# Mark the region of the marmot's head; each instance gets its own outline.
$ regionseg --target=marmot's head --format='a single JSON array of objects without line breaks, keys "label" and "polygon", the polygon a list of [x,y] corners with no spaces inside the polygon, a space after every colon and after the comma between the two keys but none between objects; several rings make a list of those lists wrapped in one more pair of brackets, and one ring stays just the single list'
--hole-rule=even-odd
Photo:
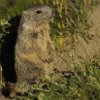
[{"label": "marmot's head", "polygon": [[36,6],[34,7],[29,9],[25,11],[23,11],[21,21],[21,25],[20,23],[21,27],[24,27],[24,29],[27,28],[31,29],[29,28],[33,29],[31,28],[37,28],[40,24],[40,26],[44,24],[45,23],[49,22],[53,15],[53,11],[52,8],[51,8],[47,6]]}]

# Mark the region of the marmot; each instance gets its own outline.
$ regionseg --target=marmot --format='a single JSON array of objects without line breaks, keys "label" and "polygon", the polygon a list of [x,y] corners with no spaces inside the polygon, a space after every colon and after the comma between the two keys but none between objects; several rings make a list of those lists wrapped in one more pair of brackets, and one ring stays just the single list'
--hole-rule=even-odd
[{"label": "marmot", "polygon": [[22,15],[19,28],[18,31],[18,35],[15,47],[15,69],[17,77],[17,81],[15,85],[15,91],[20,92],[24,92],[28,90],[33,83],[35,83],[39,84],[39,82],[42,82],[47,76],[48,78],[48,70],[50,70],[48,64],[49,63],[52,61],[52,56],[50,56],[51,52],[55,50],[54,46],[51,40],[49,35],[49,31],[50,27],[49,26],[49,22],[53,15],[53,9],[47,6],[36,6],[33,8],[31,8],[23,12]]},{"label": "marmot", "polygon": [[55,48],[51,39],[50,36],[49,29],[50,31],[49,23],[52,18],[54,14],[54,13],[53,9],[47,6],[36,6],[33,8],[31,8],[25,11],[23,11],[18,30],[18,34],[15,46],[15,66],[14,66],[17,78],[17,79],[18,80],[13,83],[8,81],[5,85],[5,89],[4,92],[8,91],[9,90],[12,97],[12,93],[18,93],[18,92],[22,93],[27,92],[31,87],[33,83],[38,84],[42,82],[50,76],[48,75],[52,72],[54,72],[54,68],[58,69],[63,67],[65,66],[66,68],[66,64],[60,57],[56,55]]}]

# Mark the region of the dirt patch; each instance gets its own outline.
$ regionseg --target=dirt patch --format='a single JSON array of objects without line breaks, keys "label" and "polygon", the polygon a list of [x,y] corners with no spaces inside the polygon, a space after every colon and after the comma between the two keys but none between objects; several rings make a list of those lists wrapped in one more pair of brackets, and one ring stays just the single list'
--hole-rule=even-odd
[{"label": "dirt patch", "polygon": [[90,29],[91,34],[96,35],[94,34],[99,34],[100,36],[100,5],[97,5],[93,10],[91,16],[90,15],[90,20],[92,23],[92,27]]}]

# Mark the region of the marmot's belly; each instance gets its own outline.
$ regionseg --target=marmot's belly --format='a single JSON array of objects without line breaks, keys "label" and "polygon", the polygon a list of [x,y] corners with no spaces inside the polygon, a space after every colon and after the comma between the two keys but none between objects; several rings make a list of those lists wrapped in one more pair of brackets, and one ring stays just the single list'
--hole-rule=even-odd
[{"label": "marmot's belly", "polygon": [[47,51],[47,40],[43,37],[40,38],[35,41],[35,48],[37,48],[42,51]]}]

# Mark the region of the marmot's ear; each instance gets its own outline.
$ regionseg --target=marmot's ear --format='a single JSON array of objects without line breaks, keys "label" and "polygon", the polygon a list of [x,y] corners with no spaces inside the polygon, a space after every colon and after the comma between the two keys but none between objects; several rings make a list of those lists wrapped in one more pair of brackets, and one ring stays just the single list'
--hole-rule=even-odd
[{"label": "marmot's ear", "polygon": [[28,12],[27,11],[23,11],[22,14],[22,16],[27,16],[28,14]]},{"label": "marmot's ear", "polygon": [[24,11],[23,10],[22,14],[26,14],[28,12]]}]

